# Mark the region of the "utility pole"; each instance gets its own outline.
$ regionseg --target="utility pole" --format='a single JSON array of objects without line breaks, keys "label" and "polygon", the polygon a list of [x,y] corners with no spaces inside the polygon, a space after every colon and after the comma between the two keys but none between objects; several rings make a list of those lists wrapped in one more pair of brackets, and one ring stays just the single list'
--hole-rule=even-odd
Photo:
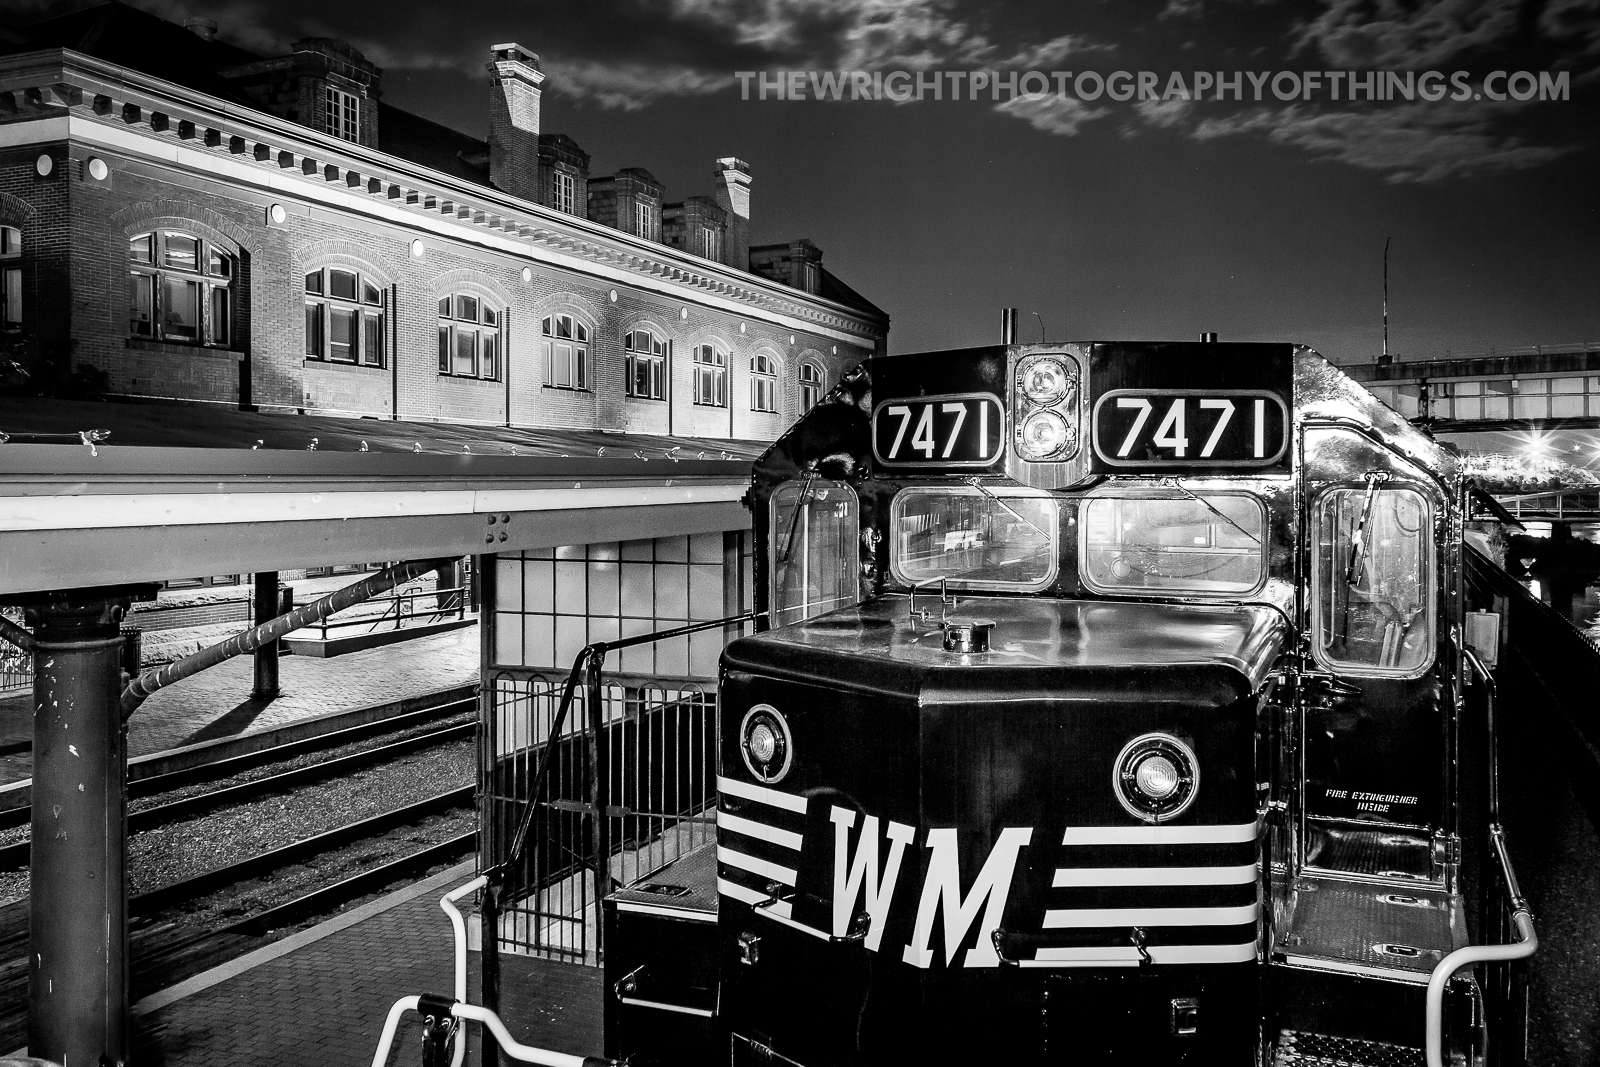
[{"label": "utility pole", "polygon": [[1388,318],[1388,257],[1390,244],[1393,236],[1386,238],[1383,256],[1383,349],[1379,360],[1379,364],[1388,364],[1391,360],[1389,349]]}]

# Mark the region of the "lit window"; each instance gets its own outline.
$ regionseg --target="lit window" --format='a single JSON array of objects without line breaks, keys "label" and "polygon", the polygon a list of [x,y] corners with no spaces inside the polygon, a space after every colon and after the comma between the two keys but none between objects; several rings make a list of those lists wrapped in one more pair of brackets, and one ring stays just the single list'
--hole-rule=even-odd
[{"label": "lit window", "polygon": [[716,229],[706,228],[701,230],[701,245],[700,254],[707,259],[720,261],[722,254],[722,233]]},{"label": "lit window", "polygon": [[777,410],[776,395],[777,391],[776,364],[767,354],[757,354],[751,361],[751,406],[753,411],[773,412]]},{"label": "lit window", "polygon": [[0,329],[10,330],[19,328],[23,322],[22,303],[22,270],[20,265],[22,233],[20,229],[10,226],[0,226]]},{"label": "lit window", "polygon": [[331,87],[325,87],[325,132],[345,140],[359,143],[359,98],[353,94]]},{"label": "lit window", "polygon": [[201,238],[179,232],[157,231],[136,236],[129,240],[130,332],[134,336],[180,343],[222,347],[232,344],[234,257]]},{"label": "lit window", "polygon": [[814,407],[821,398],[824,381],[822,370],[815,364],[807,362],[800,365],[799,372],[801,410],[802,414]]},{"label": "lit window", "polygon": [[647,399],[665,399],[665,387],[667,343],[646,329],[635,329],[624,336],[624,347],[626,362],[626,393],[631,397]]},{"label": "lit window", "polygon": [[502,314],[487,302],[476,296],[468,294],[454,294],[438,299],[438,353],[440,374],[466,378],[499,379],[500,369]]},{"label": "lit window", "polygon": [[694,347],[694,394],[693,401],[696,405],[726,407],[726,382],[727,371],[725,354],[712,345],[707,344]]},{"label": "lit window", "polygon": [[556,210],[570,214],[575,213],[575,181],[573,175],[557,171],[553,175],[552,205]]},{"label": "lit window", "polygon": [[332,266],[305,274],[305,356],[309,359],[382,367],[385,362],[385,312],[388,295],[383,288],[359,272]]},{"label": "lit window", "polygon": [[1126,491],[1084,500],[1079,527],[1080,577],[1089,588],[1102,594],[1145,595],[1160,594],[1240,596],[1254,592],[1266,579],[1267,512],[1260,499],[1241,493],[1172,494]]},{"label": "lit window", "polygon": [[588,388],[587,365],[587,328],[582,322],[567,314],[557,314],[543,318],[541,328],[546,341],[547,385],[551,387],[582,390]]},{"label": "lit window", "polygon": [[654,232],[654,205],[648,200],[635,200],[635,211],[636,235],[646,239],[652,239]]}]

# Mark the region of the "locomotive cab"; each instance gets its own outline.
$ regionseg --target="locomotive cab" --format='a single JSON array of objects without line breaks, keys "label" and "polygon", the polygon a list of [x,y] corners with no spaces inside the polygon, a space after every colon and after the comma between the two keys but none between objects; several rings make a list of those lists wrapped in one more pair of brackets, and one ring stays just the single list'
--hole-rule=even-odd
[{"label": "locomotive cab", "polygon": [[[769,627],[729,645],[721,664],[715,945],[700,1061],[830,1065],[1043,1054],[1079,1062],[1423,1062],[1425,989],[1436,965],[1469,939],[1458,763],[1460,488],[1453,457],[1306,347],[1261,344],[1097,343],[1005,346],[868,359],[758,460],[752,494],[759,598]],[[1447,987],[1445,1038],[1450,1051],[1471,1054],[1481,991],[1463,979]],[[674,1061],[637,1014],[611,1028],[609,1054]]]}]

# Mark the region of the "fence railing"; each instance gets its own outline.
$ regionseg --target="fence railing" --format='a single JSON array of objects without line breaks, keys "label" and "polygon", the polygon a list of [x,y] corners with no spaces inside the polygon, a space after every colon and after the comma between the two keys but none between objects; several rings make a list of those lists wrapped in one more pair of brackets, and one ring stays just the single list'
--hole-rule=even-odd
[{"label": "fence railing", "polygon": [[[327,641],[330,631],[355,630],[364,633],[398,629],[451,619],[464,619],[467,611],[468,591],[465,587],[449,587],[432,590],[405,592],[371,598],[363,603],[362,608],[382,604],[382,610],[375,614],[369,610],[343,617],[330,616],[304,629],[317,632],[321,640]],[[419,606],[418,601],[433,601],[432,606]]]},{"label": "fence railing", "polygon": [[[480,771],[483,865],[499,885],[485,911],[485,944],[495,942],[495,950],[597,964],[604,958],[598,904],[613,889],[639,880],[714,838],[718,728],[716,692],[701,683],[621,676],[605,679],[603,667],[606,652],[721,627],[731,636],[755,615],[748,614],[585,647],[567,677],[559,681],[538,672],[500,671],[488,686]],[[486,975],[497,964],[485,959]]]}]

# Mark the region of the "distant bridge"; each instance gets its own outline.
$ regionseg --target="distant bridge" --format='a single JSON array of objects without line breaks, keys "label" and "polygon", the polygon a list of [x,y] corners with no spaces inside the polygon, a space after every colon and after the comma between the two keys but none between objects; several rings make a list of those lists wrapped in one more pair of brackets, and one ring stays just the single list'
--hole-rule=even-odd
[{"label": "distant bridge", "polygon": [[1600,522],[1600,489],[1574,489],[1532,494],[1496,494],[1496,499],[1517,519],[1579,522]]},{"label": "distant bridge", "polygon": [[1341,369],[1403,415],[1439,434],[1498,431],[1550,432],[1600,429],[1600,341],[1560,345],[1530,346],[1466,353],[1448,353],[1444,359],[1395,361],[1341,365]]}]

